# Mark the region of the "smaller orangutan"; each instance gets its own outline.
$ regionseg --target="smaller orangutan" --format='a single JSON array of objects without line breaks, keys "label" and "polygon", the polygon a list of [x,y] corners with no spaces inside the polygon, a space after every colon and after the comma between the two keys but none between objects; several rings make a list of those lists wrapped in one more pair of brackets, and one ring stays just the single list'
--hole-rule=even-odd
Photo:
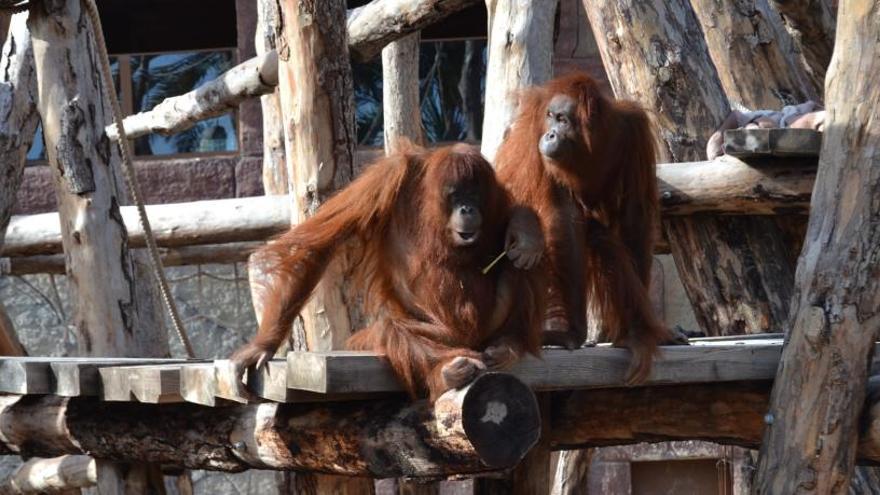
[{"label": "smaller orangutan", "polygon": [[[349,338],[350,349],[371,350],[384,355],[407,390],[414,396],[426,393],[433,401],[446,390],[463,386],[488,367],[504,367],[526,352],[539,353],[544,289],[540,272],[531,269],[542,257],[544,243],[537,217],[527,208],[513,208],[505,190],[497,183],[493,169],[475,148],[461,144],[429,151],[413,146],[368,167],[357,179],[322,205],[313,217],[296,226],[262,249],[261,258],[270,262],[261,324],[255,338],[231,356],[240,375],[247,367],[263,365],[276,352],[340,245],[352,241],[359,251],[352,271],[372,323]],[[484,273],[484,269],[505,249],[509,259]]]},{"label": "smaller orangutan", "polygon": [[517,202],[532,207],[539,215],[547,242],[546,256],[549,274],[549,296],[544,338],[546,344],[575,348],[584,344],[587,334],[587,306],[593,307],[600,324],[600,338],[630,349],[633,355],[629,376],[629,383],[637,383],[647,379],[658,344],[674,341],[672,334],[653,314],[648,294],[653,253],[653,236],[658,218],[659,202],[655,171],[654,137],[646,113],[633,103],[612,100],[601,94],[595,82],[584,73],[574,73],[529,90],[522,95],[518,114],[498,151],[495,162],[499,178]]}]

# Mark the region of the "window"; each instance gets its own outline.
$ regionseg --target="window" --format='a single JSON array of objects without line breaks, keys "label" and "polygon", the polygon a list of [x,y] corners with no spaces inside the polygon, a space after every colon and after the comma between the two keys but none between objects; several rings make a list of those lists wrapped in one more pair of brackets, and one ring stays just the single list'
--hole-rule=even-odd
[{"label": "window", "polygon": [[[426,42],[420,44],[419,69],[421,112],[424,135],[427,142],[462,141],[478,141],[481,136],[487,53],[485,39]],[[354,83],[358,144],[364,146],[383,146],[382,77],[381,57],[366,63],[352,63]]]},{"label": "window", "polygon": [[[217,50],[153,54],[119,55],[111,57],[111,69],[124,114],[128,115],[151,109],[168,97],[182,95],[212,80],[233,66],[235,62],[233,50]],[[136,158],[165,155],[183,155],[201,153],[235,152],[238,148],[236,116],[232,113],[200,122],[191,129],[169,136],[154,134],[137,138],[132,142]],[[42,128],[38,127],[33,143],[27,155],[27,160],[42,161],[46,159]]]}]

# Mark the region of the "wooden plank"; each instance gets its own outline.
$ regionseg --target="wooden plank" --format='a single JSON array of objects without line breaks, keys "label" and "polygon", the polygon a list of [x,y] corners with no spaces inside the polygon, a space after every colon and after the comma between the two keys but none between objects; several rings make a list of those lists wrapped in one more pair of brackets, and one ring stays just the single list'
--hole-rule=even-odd
[{"label": "wooden plank", "polygon": [[155,365],[151,366],[121,368],[124,372],[128,372],[130,376],[129,380],[132,392],[139,402],[146,403],[171,403],[183,401],[180,390],[180,365]]},{"label": "wooden plank", "polygon": [[214,363],[214,369],[215,397],[224,399],[235,402],[246,404],[249,402],[247,392],[236,380],[234,367],[231,361],[227,360],[216,360]]},{"label": "wooden plank", "polygon": [[217,406],[215,373],[213,363],[206,363],[202,364],[191,364],[181,368],[180,383],[180,390],[183,400],[189,402],[211,407]]},{"label": "wooden plank", "polygon": [[297,351],[288,353],[287,360],[287,383],[289,388],[320,393],[398,392],[402,390],[392,370],[373,353],[360,351],[303,352]]},{"label": "wooden plank", "polygon": [[0,392],[19,394],[46,394],[50,392],[52,385],[50,366],[51,358],[35,357],[9,357],[0,359]]},{"label": "wooden plank", "polygon": [[[781,339],[774,339],[770,343],[758,344],[746,339],[741,343],[705,343],[700,345],[663,347],[657,359],[647,385],[750,380],[771,380],[775,374],[781,350]],[[625,349],[601,346],[570,351],[555,349],[545,350],[542,358],[527,357],[515,365],[508,371],[538,391],[589,388],[621,387],[630,361],[629,351]],[[377,356],[371,353],[346,351],[316,353],[294,352],[288,354],[288,388],[328,394],[347,393],[395,392],[401,390],[390,368]]]},{"label": "wooden plank", "polygon": [[109,401],[134,401],[135,399],[131,386],[130,380],[131,376],[126,370],[119,367],[108,367],[104,368],[100,368],[99,372],[102,385],[101,396],[102,400]]},{"label": "wooden plank", "polygon": [[772,128],[768,129],[756,128],[726,130],[724,134],[724,154],[740,158],[764,156],[787,157],[817,157],[821,148],[822,136],[820,132],[810,129],[784,128]]},{"label": "wooden plank", "polygon": [[68,397],[87,396],[97,396],[101,394],[102,386],[99,371],[101,367],[183,363],[187,361],[181,360],[138,358],[69,358],[65,359],[59,358],[53,358],[50,364],[54,380],[54,386],[51,392],[56,395]]}]

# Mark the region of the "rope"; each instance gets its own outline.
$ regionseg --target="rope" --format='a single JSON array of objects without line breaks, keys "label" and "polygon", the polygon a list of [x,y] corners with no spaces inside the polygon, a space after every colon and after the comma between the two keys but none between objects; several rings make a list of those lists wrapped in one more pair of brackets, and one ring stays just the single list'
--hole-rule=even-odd
[{"label": "rope", "polygon": [[[158,281],[161,296],[170,316],[174,327],[186,351],[188,358],[194,358],[195,354],[184,328],[176,305],[171,297],[170,290],[156,243],[139,191],[139,187],[132,162],[130,145],[123,126],[123,115],[113,81],[105,40],[97,7],[94,0],[81,0],[82,4],[90,17],[98,51],[102,79],[113,113],[114,123],[118,136],[118,142],[121,158],[124,178],[138,213],[139,222],[144,232],[147,248],[154,273]],[[0,0],[3,6],[16,0]]]}]

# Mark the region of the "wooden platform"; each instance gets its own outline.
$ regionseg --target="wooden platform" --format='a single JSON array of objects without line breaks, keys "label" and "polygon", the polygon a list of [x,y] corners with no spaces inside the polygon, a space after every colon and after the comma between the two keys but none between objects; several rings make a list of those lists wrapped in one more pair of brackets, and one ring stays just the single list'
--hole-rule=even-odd
[{"label": "wooden platform", "polygon": [[[26,395],[95,396],[107,401],[154,403],[188,402],[210,406],[261,400],[279,402],[309,402],[368,399],[383,395],[402,393],[401,389],[390,369],[378,356],[365,352],[339,351],[338,352],[290,353],[287,359],[272,360],[264,371],[246,378],[252,397],[240,395],[227,360],[199,361],[103,358],[0,358],[0,393]],[[773,380],[781,352],[782,336],[773,334],[738,338],[718,338],[694,339],[691,346],[663,347],[646,385],[683,384]],[[627,350],[601,345],[577,350],[545,349],[541,359],[529,357],[507,370],[537,391],[622,387],[630,358]]]},{"label": "wooden platform", "polygon": [[771,157],[817,157],[821,149],[822,136],[820,132],[810,129],[784,128],[772,128],[768,129],[756,128],[733,129],[724,131],[724,153],[738,158]]}]

